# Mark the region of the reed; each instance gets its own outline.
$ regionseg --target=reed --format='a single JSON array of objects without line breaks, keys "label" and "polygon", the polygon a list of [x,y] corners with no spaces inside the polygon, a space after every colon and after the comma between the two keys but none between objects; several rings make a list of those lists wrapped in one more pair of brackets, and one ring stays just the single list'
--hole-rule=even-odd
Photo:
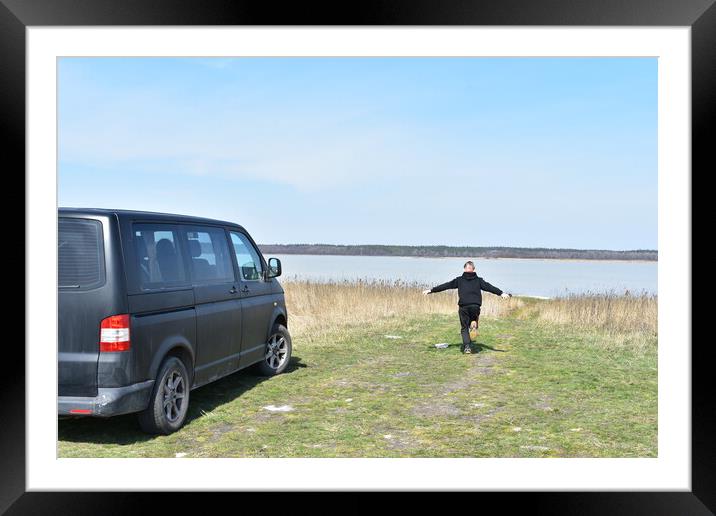
[{"label": "reed", "polygon": [[[454,314],[457,321],[457,291],[448,291],[424,296],[421,291],[427,286],[414,282],[371,280],[346,281],[326,283],[304,280],[283,281],[289,317],[289,324],[293,335],[307,336],[355,325],[365,326],[392,318],[405,318],[428,314]],[[485,292],[483,302],[481,315],[485,317],[503,317],[512,310],[523,305],[522,301],[516,298],[506,300]]]},{"label": "reed", "polygon": [[578,295],[574,294],[534,304],[533,312],[539,320],[560,324],[566,324],[579,329],[596,329],[613,335],[626,334],[634,334],[646,336],[656,336],[658,332],[658,300],[656,295],[641,294],[637,295],[627,293],[621,294],[612,292],[603,294],[591,293]]}]

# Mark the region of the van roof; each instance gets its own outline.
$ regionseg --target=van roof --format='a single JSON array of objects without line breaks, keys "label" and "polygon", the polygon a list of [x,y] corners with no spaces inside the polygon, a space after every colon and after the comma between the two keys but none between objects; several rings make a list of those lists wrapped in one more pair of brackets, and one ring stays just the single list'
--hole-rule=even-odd
[{"label": "van roof", "polygon": [[116,215],[120,218],[126,218],[133,219],[138,218],[155,221],[169,221],[199,224],[215,224],[232,226],[244,229],[241,225],[233,222],[194,216],[156,212],[118,209],[90,208],[60,207],[57,211],[61,214],[69,214],[80,215],[84,214],[91,215]]}]

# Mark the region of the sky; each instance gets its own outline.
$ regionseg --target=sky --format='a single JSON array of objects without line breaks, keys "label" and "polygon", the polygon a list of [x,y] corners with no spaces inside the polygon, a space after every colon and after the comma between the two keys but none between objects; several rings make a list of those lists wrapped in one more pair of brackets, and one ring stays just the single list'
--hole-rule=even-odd
[{"label": "sky", "polygon": [[188,214],[233,221],[243,225],[259,243],[299,243],[502,246],[602,249],[657,249],[657,58],[60,58],[58,73],[58,192],[59,206],[117,208]]}]

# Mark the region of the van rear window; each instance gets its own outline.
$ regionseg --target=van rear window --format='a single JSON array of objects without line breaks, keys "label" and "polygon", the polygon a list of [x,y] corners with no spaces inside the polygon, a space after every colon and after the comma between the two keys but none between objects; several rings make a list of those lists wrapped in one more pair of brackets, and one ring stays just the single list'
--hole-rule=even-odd
[{"label": "van rear window", "polygon": [[66,289],[87,289],[99,287],[104,281],[104,257],[102,235],[102,228],[100,222],[86,219],[64,218],[59,218],[58,225],[58,278],[59,288]]}]

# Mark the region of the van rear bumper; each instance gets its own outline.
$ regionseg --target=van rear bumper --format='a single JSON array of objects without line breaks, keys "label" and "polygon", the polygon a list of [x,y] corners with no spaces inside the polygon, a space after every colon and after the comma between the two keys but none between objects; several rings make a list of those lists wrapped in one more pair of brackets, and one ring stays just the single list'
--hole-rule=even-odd
[{"label": "van rear bumper", "polygon": [[152,390],[154,380],[148,381],[117,388],[99,388],[97,397],[58,396],[58,415],[106,417],[142,411],[147,408]]}]

